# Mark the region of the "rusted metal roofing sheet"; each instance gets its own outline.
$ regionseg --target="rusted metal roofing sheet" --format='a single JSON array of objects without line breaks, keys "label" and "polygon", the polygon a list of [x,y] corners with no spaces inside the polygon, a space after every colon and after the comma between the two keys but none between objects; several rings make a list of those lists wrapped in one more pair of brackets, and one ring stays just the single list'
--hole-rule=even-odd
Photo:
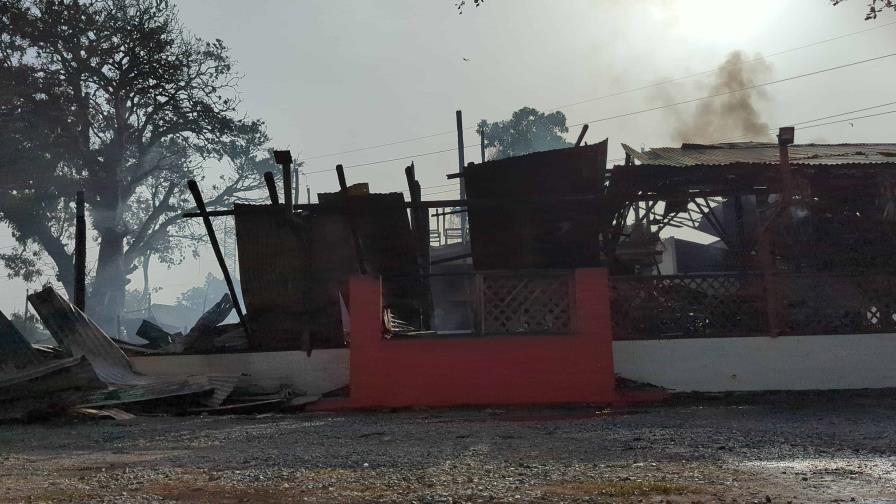
[{"label": "rusted metal roofing sheet", "polygon": [[5,315],[0,311],[0,379],[6,376],[15,375],[25,369],[36,367],[43,363],[38,353]]},{"label": "rusted metal roofing sheet", "polygon": [[238,380],[237,376],[211,376],[199,375],[182,380],[141,375],[134,372],[127,357],[115,343],[87,316],[60,296],[50,287],[46,287],[41,291],[29,295],[28,299],[47,329],[58,343],[63,346],[76,358],[85,357],[90,364],[97,377],[112,389],[96,393],[91,400],[87,399],[87,405],[117,404],[142,401],[164,397],[212,392],[206,404],[217,407],[230,393]]},{"label": "rusted metal roofing sheet", "polygon": [[[743,143],[699,144],[683,144],[681,148],[667,147],[654,148],[641,152],[623,143],[624,151],[641,164],[680,166],[709,165],[723,165],[739,163],[770,163],[777,164],[779,160],[778,144],[766,143],[742,142]],[[791,165],[814,165],[860,163],[896,163],[896,144],[806,144],[804,145],[790,145],[789,150]]]},{"label": "rusted metal roofing sheet", "polygon": [[132,370],[129,360],[119,347],[87,316],[64,299],[49,286],[42,290],[29,295],[28,299],[47,329],[58,343],[68,350],[75,357],[84,356],[88,359],[101,380],[109,385],[131,385],[151,383],[158,380],[137,374]]},{"label": "rusted metal roofing sheet", "polygon": [[[600,262],[599,235],[603,227],[602,199],[606,167],[607,144],[605,140],[599,144],[541,152],[468,166],[463,173],[467,197],[471,200],[519,200],[521,205],[493,206],[472,206],[468,209],[472,251],[474,267],[479,270],[496,269],[561,268],[596,266]],[[593,196],[599,199],[574,199],[579,196]],[[533,203],[541,198],[547,201]]]}]

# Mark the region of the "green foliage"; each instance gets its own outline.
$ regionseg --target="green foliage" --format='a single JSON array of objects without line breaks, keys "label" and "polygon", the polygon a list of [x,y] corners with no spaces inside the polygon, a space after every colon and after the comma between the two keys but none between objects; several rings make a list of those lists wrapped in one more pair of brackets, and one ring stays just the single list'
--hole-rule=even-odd
[{"label": "green foliage", "polygon": [[501,159],[535,152],[568,147],[572,145],[563,138],[562,134],[567,133],[566,118],[562,112],[557,111],[547,114],[530,107],[523,107],[512,114],[509,120],[490,123],[484,120],[480,121],[477,131],[485,133],[485,145],[489,152],[488,159]]}]

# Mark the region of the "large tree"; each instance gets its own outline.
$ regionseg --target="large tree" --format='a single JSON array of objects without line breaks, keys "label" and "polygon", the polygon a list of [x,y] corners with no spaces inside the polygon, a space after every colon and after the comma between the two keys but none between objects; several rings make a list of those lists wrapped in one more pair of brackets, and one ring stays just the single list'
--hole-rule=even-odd
[{"label": "large tree", "polygon": [[[50,258],[58,279],[69,291],[73,283],[72,228],[75,190],[84,189],[98,254],[88,299],[88,310],[105,328],[111,328],[123,305],[128,276],[152,256],[173,265],[183,259],[184,245],[195,242],[198,229],[178,215],[193,206],[185,187],[187,178],[204,179],[210,208],[249,197],[263,185],[259,174],[269,163],[265,150],[268,139],[261,122],[238,117],[234,67],[222,40],[206,41],[190,34],[179,22],[176,9],[166,0],[0,0],[0,217],[11,229],[19,247],[0,256],[12,273],[31,281],[41,274],[41,257]],[[214,165],[214,177],[205,167]]]},{"label": "large tree", "polygon": [[565,115],[561,112],[557,111],[547,114],[530,107],[523,107],[513,113],[509,120],[490,123],[484,120],[480,121],[477,131],[484,133],[485,146],[488,150],[488,159],[499,159],[527,154],[533,152],[563,148],[572,145],[561,135],[568,132]]}]

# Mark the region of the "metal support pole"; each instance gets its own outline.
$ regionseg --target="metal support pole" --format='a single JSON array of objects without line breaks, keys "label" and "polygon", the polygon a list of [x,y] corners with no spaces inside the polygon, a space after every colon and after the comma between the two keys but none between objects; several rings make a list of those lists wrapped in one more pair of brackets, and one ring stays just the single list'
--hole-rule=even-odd
[{"label": "metal support pole", "polygon": [[76,217],[74,271],[74,303],[77,308],[83,312],[85,311],[86,291],[86,229],[85,206],[84,190],[79,190],[76,194]]},{"label": "metal support pole", "polygon": [[229,291],[232,301],[240,322],[244,329],[247,335],[250,335],[250,329],[245,318],[241,305],[236,293],[234,285],[213,226],[207,210],[200,190],[196,181],[192,179],[188,181],[188,187],[194,199],[198,210],[201,215],[214,253]]}]

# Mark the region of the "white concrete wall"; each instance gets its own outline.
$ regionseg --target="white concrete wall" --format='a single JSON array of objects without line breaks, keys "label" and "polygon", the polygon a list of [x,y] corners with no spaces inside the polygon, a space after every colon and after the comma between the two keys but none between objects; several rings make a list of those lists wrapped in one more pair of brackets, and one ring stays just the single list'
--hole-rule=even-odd
[{"label": "white concrete wall", "polygon": [[614,342],[614,361],[616,373],[623,377],[660,386],[677,391],[706,391],[816,390],[896,387],[896,334],[867,334],[863,335],[844,335],[724,338],[618,341]]},{"label": "white concrete wall", "polygon": [[286,384],[310,394],[321,394],[349,385],[349,349],[324,349],[313,351],[310,357],[304,351],[295,351],[194,355],[135,356],[129,357],[135,370],[146,375],[155,376],[183,377],[200,374],[246,375],[248,383],[261,383],[269,385]]}]

